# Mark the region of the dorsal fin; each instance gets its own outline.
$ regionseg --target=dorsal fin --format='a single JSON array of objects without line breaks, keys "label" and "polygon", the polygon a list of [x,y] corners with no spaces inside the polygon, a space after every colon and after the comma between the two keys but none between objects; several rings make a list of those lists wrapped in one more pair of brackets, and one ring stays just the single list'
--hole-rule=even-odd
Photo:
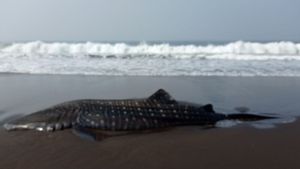
[{"label": "dorsal fin", "polygon": [[205,111],[213,113],[215,112],[213,108],[213,105],[211,104],[207,104],[201,107],[201,109],[202,107]]},{"label": "dorsal fin", "polygon": [[176,102],[168,92],[167,93],[164,89],[160,89],[157,91],[148,98],[150,100],[155,100],[159,102],[168,103],[176,103]]}]

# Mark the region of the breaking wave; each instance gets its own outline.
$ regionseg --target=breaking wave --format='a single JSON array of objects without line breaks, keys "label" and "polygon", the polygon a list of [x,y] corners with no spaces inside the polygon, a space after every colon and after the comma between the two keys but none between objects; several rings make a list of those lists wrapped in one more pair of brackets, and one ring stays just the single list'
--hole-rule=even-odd
[{"label": "breaking wave", "polygon": [[237,76],[300,76],[300,43],[286,42],[281,42],[259,43],[239,41],[221,45],[197,45],[193,44],[175,45],[164,43],[151,44],[143,43],[133,45],[125,43],[95,43],[91,42],[81,43],[49,43],[38,41],[33,42],[5,44],[0,44],[0,72],[26,73],[45,74],[64,74],[109,75],[151,75],[168,76],[179,75],[194,76],[198,75]]},{"label": "breaking wave", "polygon": [[[108,43],[94,43],[90,42],[84,43],[46,43],[39,41],[34,42],[24,43],[14,43],[0,48],[0,52],[13,55],[13,56],[22,55],[27,55],[28,57],[35,56],[41,56],[54,55],[64,57],[68,56],[71,57],[77,57],[84,56],[113,58],[114,57],[150,57],[179,58],[185,59],[188,58],[203,58],[203,57],[216,59],[222,55],[232,55],[228,59],[259,59],[259,57],[253,57],[253,55],[262,55],[271,57],[271,59],[281,58],[286,59],[300,59],[300,44],[297,43],[287,42],[259,43],[245,42],[240,41],[223,45],[208,45],[204,46],[188,45],[183,45],[173,46],[169,44],[156,44],[150,45],[143,43],[136,45],[130,45],[123,43],[110,44]],[[226,59],[224,56],[219,59]],[[268,59],[268,57],[263,57],[264,59]],[[243,54],[243,58],[239,56]],[[252,55],[252,58],[248,57]]]}]

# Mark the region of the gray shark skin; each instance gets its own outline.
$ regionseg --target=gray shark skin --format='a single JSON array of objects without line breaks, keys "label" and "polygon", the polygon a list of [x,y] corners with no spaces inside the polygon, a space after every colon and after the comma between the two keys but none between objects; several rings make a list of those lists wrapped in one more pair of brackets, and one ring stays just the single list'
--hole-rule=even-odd
[{"label": "gray shark skin", "polygon": [[217,113],[214,110],[212,104],[202,105],[191,104],[174,100],[167,92],[162,89],[160,89],[149,97],[144,99],[105,100],[77,100],[63,103],[12,121],[5,124],[4,127],[8,130],[33,129],[40,131],[54,131],[71,128],[75,128],[83,131],[86,129],[93,129],[101,131],[117,132],[121,131],[143,131],[155,129],[159,129],[178,126],[191,125],[201,125],[199,126],[214,125],[217,121],[228,119],[251,120],[262,120],[274,117],[263,116],[248,114],[232,114],[228,115]]}]

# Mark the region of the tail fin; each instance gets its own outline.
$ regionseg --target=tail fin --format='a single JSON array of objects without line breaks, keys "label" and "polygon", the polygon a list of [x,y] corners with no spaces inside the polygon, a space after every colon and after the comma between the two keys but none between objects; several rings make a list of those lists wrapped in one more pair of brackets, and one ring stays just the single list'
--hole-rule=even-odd
[{"label": "tail fin", "polygon": [[277,117],[267,116],[252,114],[244,114],[240,113],[238,114],[231,114],[227,115],[226,119],[230,120],[234,120],[249,121],[256,121],[260,120],[273,119]]}]

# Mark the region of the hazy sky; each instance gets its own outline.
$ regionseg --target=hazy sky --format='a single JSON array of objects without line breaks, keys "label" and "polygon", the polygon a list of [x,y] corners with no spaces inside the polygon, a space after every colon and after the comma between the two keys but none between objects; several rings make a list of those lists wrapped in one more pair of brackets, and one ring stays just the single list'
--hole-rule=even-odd
[{"label": "hazy sky", "polygon": [[114,40],[118,41],[131,40],[141,41],[146,40],[198,40],[202,41],[209,40],[264,40],[268,41],[275,40],[285,40],[300,41],[300,0],[0,0],[0,41],[22,41],[26,40],[65,41],[109,41]]}]

